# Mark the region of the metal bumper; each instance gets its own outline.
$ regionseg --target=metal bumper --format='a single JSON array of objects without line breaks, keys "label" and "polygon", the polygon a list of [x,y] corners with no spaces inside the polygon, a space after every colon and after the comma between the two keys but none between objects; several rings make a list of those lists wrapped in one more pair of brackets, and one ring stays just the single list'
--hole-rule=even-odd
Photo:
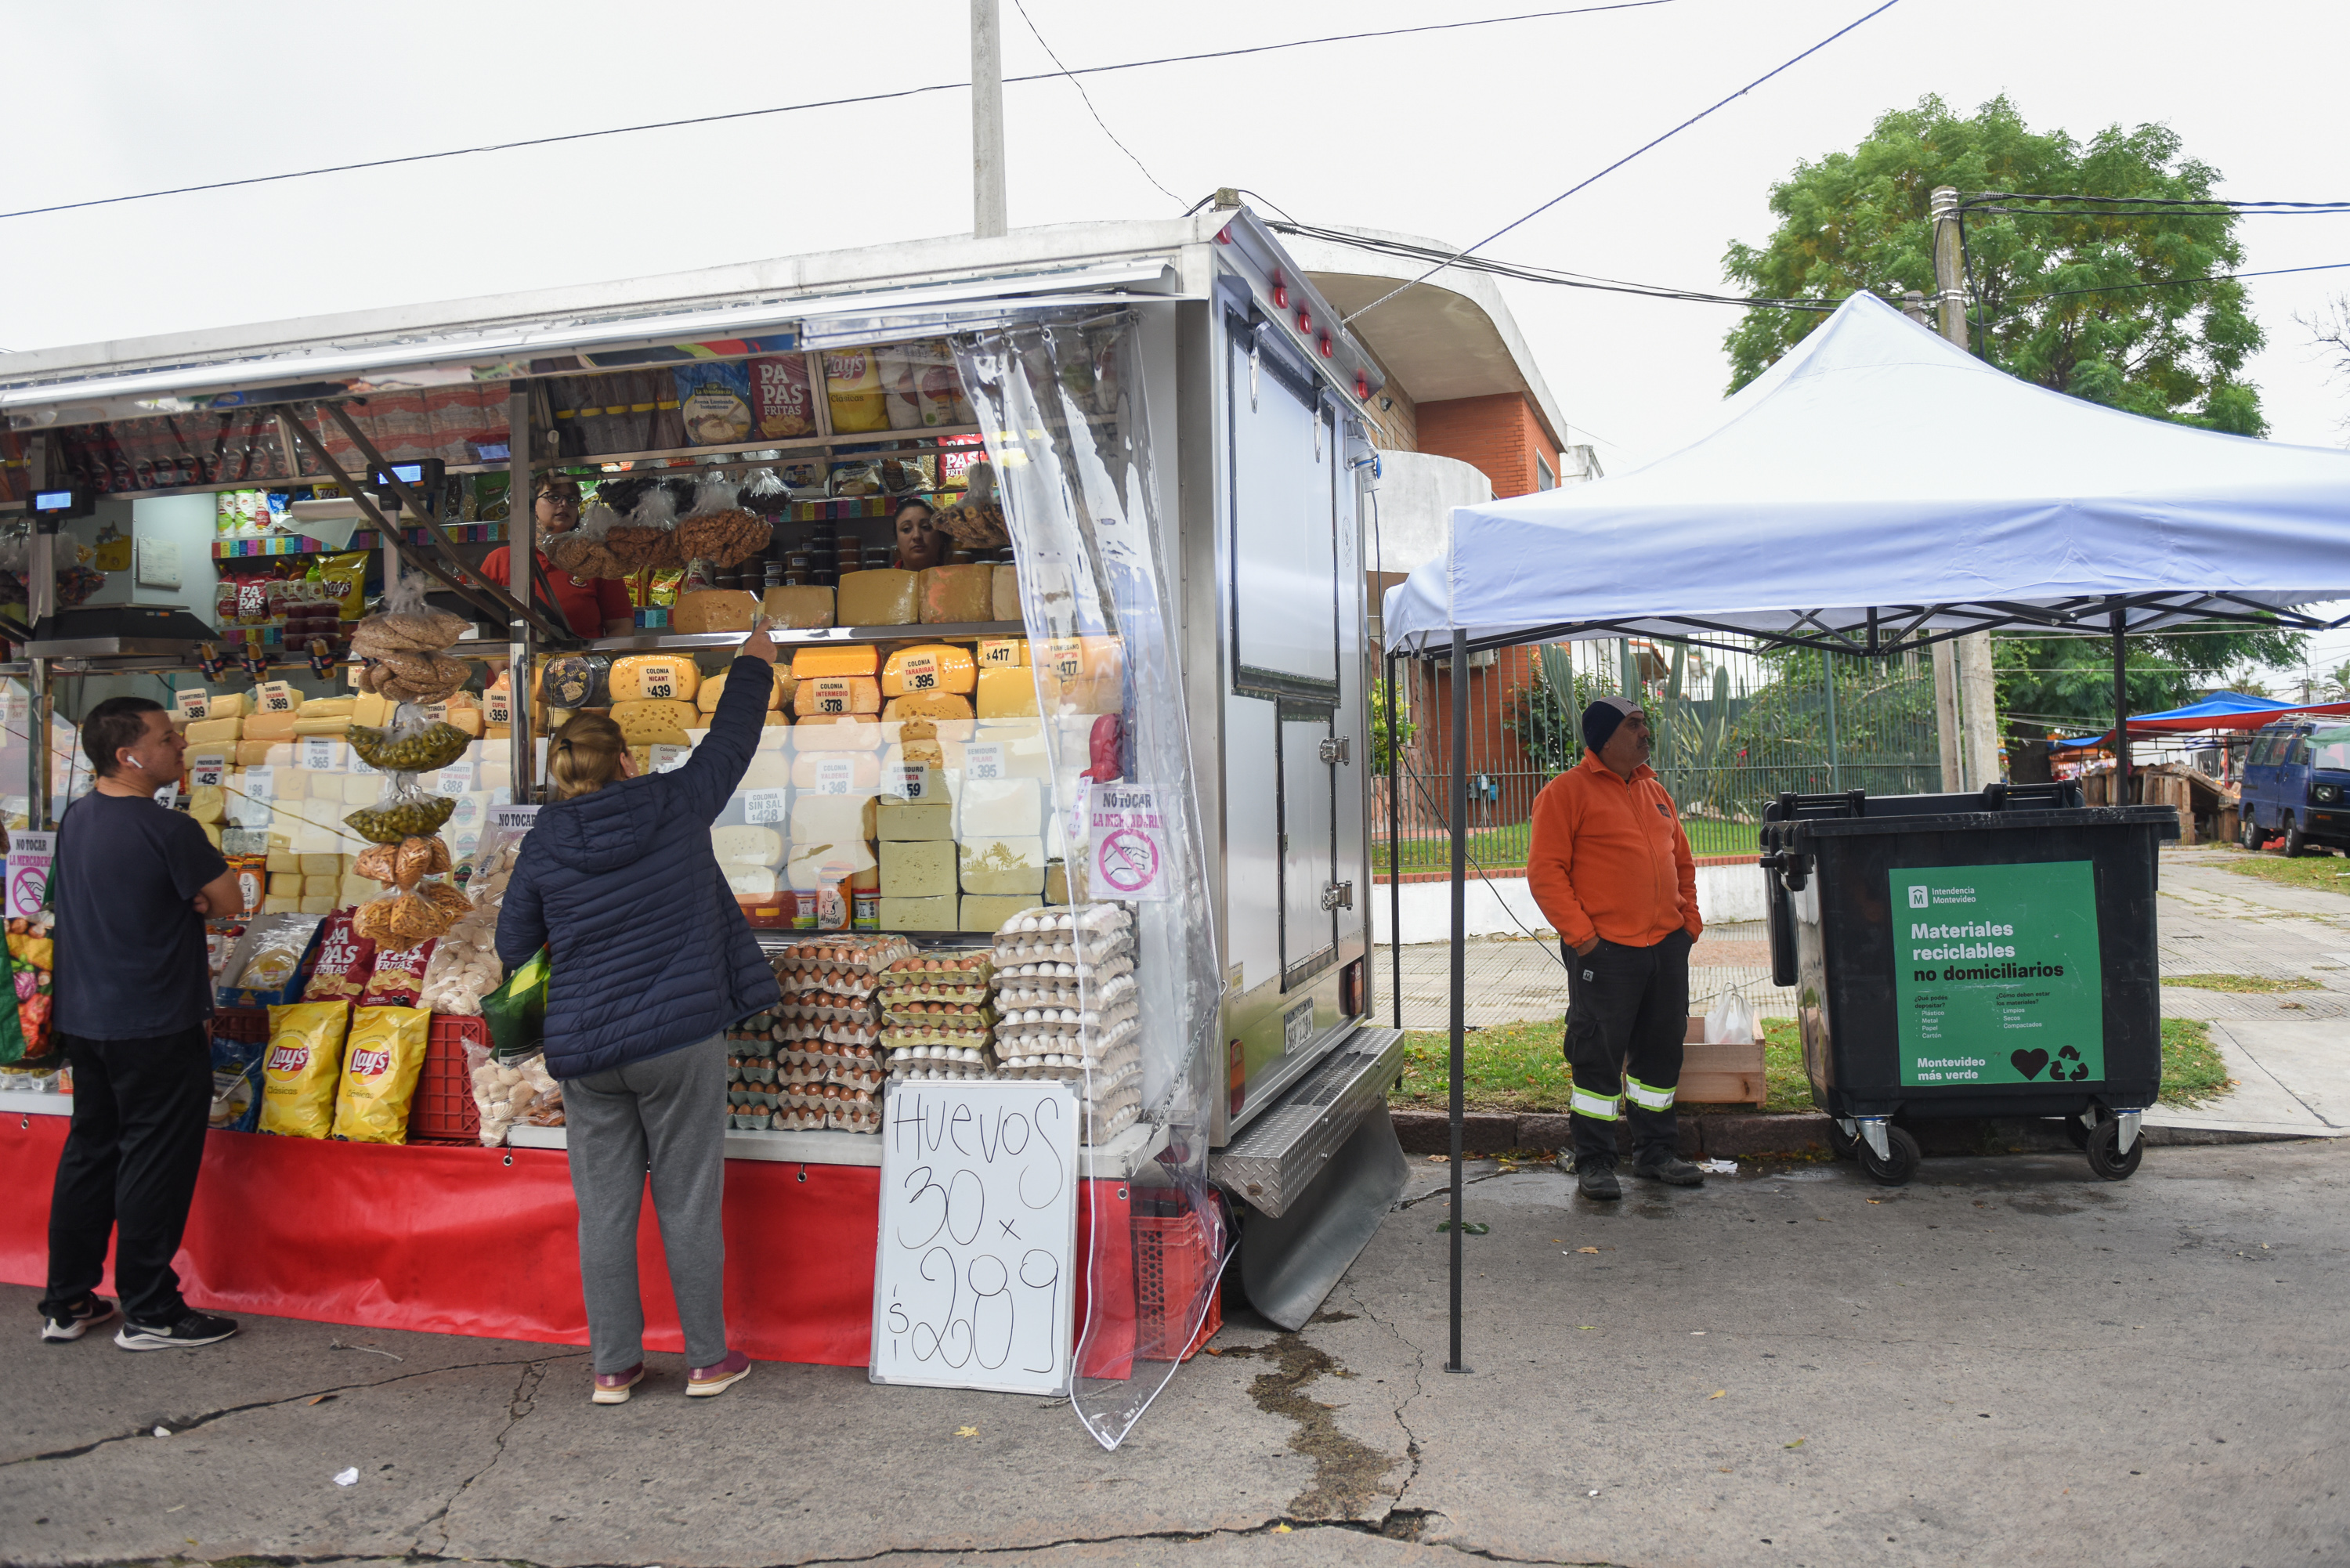
[{"label": "metal bumper", "polygon": [[1324,1061],[1301,1078],[1274,1106],[1252,1122],[1231,1145],[1210,1155],[1209,1174],[1218,1185],[1268,1217],[1278,1218],[1311,1187],[1371,1110],[1383,1105],[1399,1070],[1405,1045],[1400,1030],[1362,1028],[1338,1044]]}]

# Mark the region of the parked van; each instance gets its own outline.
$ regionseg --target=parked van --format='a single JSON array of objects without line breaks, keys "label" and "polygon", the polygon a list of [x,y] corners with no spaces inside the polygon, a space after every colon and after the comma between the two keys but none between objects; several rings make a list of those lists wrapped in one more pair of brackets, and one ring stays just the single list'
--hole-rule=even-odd
[{"label": "parked van", "polygon": [[2283,836],[2285,855],[2297,857],[2313,845],[2350,851],[2350,723],[2302,721],[2273,722],[2256,732],[2243,770],[2241,800],[2241,835],[2246,847],[2257,847],[2272,836]]}]

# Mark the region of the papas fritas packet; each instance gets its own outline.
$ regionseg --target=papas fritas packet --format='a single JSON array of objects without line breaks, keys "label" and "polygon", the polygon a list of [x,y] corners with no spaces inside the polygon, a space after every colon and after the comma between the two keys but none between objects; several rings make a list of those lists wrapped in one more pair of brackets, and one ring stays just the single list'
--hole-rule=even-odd
[{"label": "papas fritas packet", "polygon": [[263,1101],[258,1127],[260,1132],[315,1138],[327,1138],[333,1126],[338,1076],[341,1068],[344,1039],[350,1011],[348,1002],[335,1000],[269,1006],[269,1041],[263,1066]]},{"label": "papas fritas packet", "polygon": [[346,1141],[398,1144],[406,1142],[411,1101],[428,1051],[431,1011],[400,1006],[360,1007],[353,1016],[335,1101],[333,1136]]}]

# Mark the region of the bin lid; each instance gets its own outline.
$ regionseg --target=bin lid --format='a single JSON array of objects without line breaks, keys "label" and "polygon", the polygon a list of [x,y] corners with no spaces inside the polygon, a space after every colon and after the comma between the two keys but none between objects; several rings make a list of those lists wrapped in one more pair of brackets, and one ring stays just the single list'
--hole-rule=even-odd
[{"label": "bin lid", "polygon": [[1957,812],[1930,815],[1842,817],[1804,817],[1775,825],[1783,836],[1832,837],[1959,832],[2002,832],[2032,829],[2081,830],[2146,826],[2157,826],[2160,838],[2176,838],[2179,833],[2177,809],[2169,805],[2140,805],[1989,812]]}]

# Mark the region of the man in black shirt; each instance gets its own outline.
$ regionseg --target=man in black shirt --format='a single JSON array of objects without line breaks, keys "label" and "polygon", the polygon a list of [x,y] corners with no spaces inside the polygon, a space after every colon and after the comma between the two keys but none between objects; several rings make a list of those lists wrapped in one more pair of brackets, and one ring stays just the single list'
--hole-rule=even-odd
[{"label": "man in black shirt", "polygon": [[212,1345],[237,1332],[234,1321],[192,1311],[181,1295],[172,1262],[180,1244],[203,1156],[212,1087],[206,1023],[213,1007],[203,920],[242,909],[238,879],[193,819],[157,805],[154,794],[182,777],[185,741],[159,703],[138,697],[101,701],[84,721],[81,739],[96,776],[93,793],[70,805],[60,820],[51,891],[56,918],[55,1028],[74,1075],[71,1127],[57,1170],[49,1224],[48,1284],[41,1306],[44,1341],[72,1341],[114,1314],[114,1305],[95,1294],[111,1231],[116,1235],[116,1278],[126,1318],[114,1341],[130,1351]]}]

